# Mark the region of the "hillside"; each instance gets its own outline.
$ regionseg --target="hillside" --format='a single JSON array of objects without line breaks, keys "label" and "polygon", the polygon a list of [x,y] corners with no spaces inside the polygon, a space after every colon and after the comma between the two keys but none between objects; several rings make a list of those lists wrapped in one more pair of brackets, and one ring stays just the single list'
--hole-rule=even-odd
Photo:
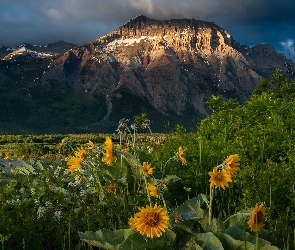
[{"label": "hillside", "polygon": [[[152,130],[160,132],[165,130],[165,126],[179,124],[192,128],[198,119],[210,114],[205,101],[213,95],[221,95],[224,99],[235,98],[241,103],[248,99],[254,88],[261,79],[270,77],[274,69],[281,69],[289,79],[294,79],[293,63],[284,56],[277,53],[269,44],[260,44],[253,47],[240,44],[222,28],[213,23],[191,19],[155,20],[142,16],[138,16],[112,32],[87,43],[49,56],[35,57],[29,53],[11,57],[7,55],[0,61],[1,106],[9,118],[0,118],[3,123],[18,123],[21,128],[30,128],[42,131],[81,131],[97,132],[114,131],[119,120],[124,117],[129,118],[144,112],[152,121]],[[20,121],[19,115],[26,118],[26,122]],[[7,105],[13,101],[13,106]]]}]

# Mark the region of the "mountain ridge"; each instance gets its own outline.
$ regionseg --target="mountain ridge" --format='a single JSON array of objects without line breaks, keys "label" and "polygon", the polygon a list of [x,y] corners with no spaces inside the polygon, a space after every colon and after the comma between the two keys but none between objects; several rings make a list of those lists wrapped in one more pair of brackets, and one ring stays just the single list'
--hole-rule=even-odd
[{"label": "mountain ridge", "polygon": [[[294,78],[293,65],[292,61],[279,54],[269,45],[263,44],[250,47],[236,42],[231,35],[222,28],[212,22],[188,19],[155,20],[144,16],[138,16],[109,33],[82,45],[75,46],[64,52],[49,58],[43,58],[44,68],[38,74],[36,86],[42,86],[50,91],[60,88],[69,88],[78,92],[80,97],[98,103],[97,131],[103,122],[111,124],[113,129],[117,121],[124,117],[129,118],[139,113],[144,112],[156,117],[158,121],[153,124],[159,129],[161,122],[175,124],[179,122],[188,126],[192,121],[210,114],[206,102],[212,95],[221,95],[223,99],[236,98],[242,103],[247,100],[255,87],[261,79],[270,77],[273,70],[277,68],[283,70],[284,74],[290,78]],[[1,81],[1,73],[5,77],[7,73],[3,69],[0,73]]]}]

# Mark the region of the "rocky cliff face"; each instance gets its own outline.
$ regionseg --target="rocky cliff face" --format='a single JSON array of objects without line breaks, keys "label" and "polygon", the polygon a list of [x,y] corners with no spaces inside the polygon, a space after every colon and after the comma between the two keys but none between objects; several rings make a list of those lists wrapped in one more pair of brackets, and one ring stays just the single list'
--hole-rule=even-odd
[{"label": "rocky cliff face", "polygon": [[[105,96],[110,105],[113,98],[120,98],[120,89],[127,90],[134,95],[144,98],[157,110],[165,114],[172,113],[182,116],[189,107],[202,114],[208,114],[205,102],[213,94],[237,98],[242,102],[248,98],[257,83],[264,77],[269,77],[273,69],[278,68],[286,71],[285,63],[287,59],[268,45],[259,45],[253,48],[239,44],[223,29],[213,23],[191,19],[157,21],[143,16],[139,16],[110,33],[89,43],[75,48],[65,54],[56,70],[64,81],[70,81],[76,88],[91,94],[99,92]],[[53,71],[47,76],[47,80],[57,73]]]},{"label": "rocky cliff face", "polygon": [[[41,71],[38,78],[39,82],[56,88],[61,85],[75,88],[82,94],[82,98],[96,99],[105,110],[102,120],[115,119],[111,116],[115,113],[120,115],[117,120],[123,117],[130,118],[139,113],[154,110],[154,114],[164,117],[174,117],[176,122],[187,120],[191,120],[193,116],[208,115],[206,101],[213,95],[222,95],[225,99],[230,97],[236,98],[241,102],[245,102],[259,81],[265,77],[269,78],[275,68],[281,69],[289,78],[294,78],[293,63],[282,55],[277,53],[272,47],[266,44],[261,44],[251,48],[248,46],[239,44],[225,30],[213,23],[191,19],[163,20],[154,20],[143,16],[139,16],[110,33],[86,44],[72,48],[60,56],[51,58],[48,62],[48,67]],[[2,74],[3,80],[6,74]]]}]

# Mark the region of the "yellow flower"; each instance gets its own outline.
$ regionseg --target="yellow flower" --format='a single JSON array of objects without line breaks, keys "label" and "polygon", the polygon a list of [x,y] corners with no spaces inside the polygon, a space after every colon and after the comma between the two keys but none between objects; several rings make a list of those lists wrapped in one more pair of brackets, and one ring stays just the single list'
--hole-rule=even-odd
[{"label": "yellow flower", "polygon": [[83,159],[78,157],[70,156],[68,160],[67,165],[69,165],[69,169],[72,173],[73,172],[77,169],[80,168],[82,168],[81,164],[80,164],[83,160]]},{"label": "yellow flower", "polygon": [[148,185],[148,189],[150,192],[150,196],[152,196],[157,197],[158,195],[157,189],[155,185],[149,184]]},{"label": "yellow flower", "polygon": [[84,159],[86,155],[86,149],[85,151],[82,147],[76,151],[75,150],[75,154],[77,158],[81,158]]},{"label": "yellow flower", "polygon": [[124,152],[128,152],[129,151],[129,147],[128,143],[124,143],[124,145],[123,146],[119,144],[117,145],[117,149],[123,151]]},{"label": "yellow flower", "polygon": [[256,232],[256,225],[257,223],[257,227],[258,233],[264,225],[262,221],[265,219],[266,213],[265,203],[264,202],[259,205],[259,208],[257,204],[256,204],[254,209],[251,213],[250,211],[250,220],[248,221],[249,229],[250,227],[251,231]]},{"label": "yellow flower", "polygon": [[182,219],[180,213],[179,212],[175,212],[174,217],[174,222],[177,223]]},{"label": "yellow flower", "polygon": [[166,209],[156,205],[152,208],[147,205],[146,208],[137,208],[141,211],[134,215],[134,218],[130,218],[129,221],[132,230],[137,230],[140,234],[145,235],[152,238],[155,236],[159,238],[168,226],[169,217],[168,217]]},{"label": "yellow flower", "polygon": [[184,165],[186,164],[186,159],[183,157],[184,153],[184,151],[187,149],[182,149],[182,147],[180,146],[177,154],[179,159],[180,159],[180,160],[183,166]]},{"label": "yellow flower", "polygon": [[131,226],[131,230],[136,230],[137,227],[135,225],[136,219],[132,217],[129,219],[129,225]]},{"label": "yellow flower", "polygon": [[93,142],[89,140],[89,142],[85,144],[87,145],[89,150],[92,150],[94,147],[95,146]]},{"label": "yellow flower", "polygon": [[8,161],[10,157],[8,153],[6,153],[4,159]]},{"label": "yellow flower", "polygon": [[128,152],[129,151],[129,147],[128,143],[124,143],[122,151],[124,152]]},{"label": "yellow flower", "polygon": [[82,175],[80,174],[76,174],[78,175],[75,175],[74,179],[75,177],[75,180],[81,180],[82,179]]},{"label": "yellow flower", "polygon": [[209,172],[210,177],[211,177],[209,181],[210,181],[210,188],[213,188],[211,187],[216,186],[218,188],[222,187],[224,189],[229,186],[228,183],[231,182],[232,182],[231,177],[227,172],[226,170],[217,171],[217,170],[216,166],[213,170],[213,172]]},{"label": "yellow flower", "polygon": [[227,160],[226,167],[226,171],[232,176],[237,175],[235,174],[239,171],[240,167],[239,169],[240,163],[239,164],[240,160],[240,159],[238,155],[236,154],[232,155],[230,155]]},{"label": "yellow flower", "polygon": [[62,147],[68,144],[68,139],[67,138],[63,138],[61,141],[60,145],[58,146],[61,147]]},{"label": "yellow flower", "polygon": [[143,170],[146,177],[149,177],[149,175],[153,174],[153,168],[149,167],[152,165],[147,163],[149,162],[143,162]]},{"label": "yellow flower", "polygon": [[105,157],[101,160],[108,165],[111,165],[112,162],[114,157],[113,154],[113,147],[111,138],[107,136],[106,138],[104,150],[106,151],[105,153]]},{"label": "yellow flower", "polygon": [[117,191],[114,185],[110,184],[107,188],[107,191],[110,193],[114,193],[112,194],[116,195],[116,191]]}]

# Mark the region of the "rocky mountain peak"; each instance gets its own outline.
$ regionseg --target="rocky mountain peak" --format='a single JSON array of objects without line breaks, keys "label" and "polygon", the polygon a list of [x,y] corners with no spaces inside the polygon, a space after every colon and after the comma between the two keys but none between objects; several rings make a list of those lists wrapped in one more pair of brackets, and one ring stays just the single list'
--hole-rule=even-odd
[{"label": "rocky mountain peak", "polygon": [[[96,99],[104,110],[98,113],[104,113],[103,117],[97,118],[103,121],[119,119],[123,117],[129,118],[143,112],[157,114],[160,120],[164,119],[187,122],[195,117],[206,116],[209,112],[206,102],[212,95],[221,95],[224,99],[231,98],[237,98],[241,103],[247,100],[255,87],[261,79],[270,77],[274,69],[281,69],[287,77],[294,78],[293,63],[282,55],[277,53],[271,46],[263,44],[252,47],[238,43],[228,32],[214,23],[192,19],[155,20],[144,16],[138,16],[109,33],[81,46],[70,46],[66,52],[52,59],[47,67],[38,78],[39,83],[57,88],[57,86],[71,87],[81,94],[81,98]],[[50,50],[58,45],[47,45]],[[116,113],[120,117],[114,117]]]},{"label": "rocky mountain peak", "polygon": [[[271,47],[262,45],[251,48],[236,42],[229,33],[214,23],[192,19],[156,20],[140,15],[109,33],[87,44],[74,48],[63,57],[63,71],[66,78],[72,82],[76,88],[89,94],[98,93],[106,96],[106,102],[111,104],[112,100],[122,96],[121,91],[126,91],[135,96],[143,98],[158,111],[164,114],[175,114],[180,116],[190,109],[202,114],[207,115],[206,101],[212,94],[236,98],[241,102],[247,100],[257,83],[264,77],[268,77],[272,74],[267,69],[281,68],[285,70],[284,59]],[[263,60],[263,65],[259,63]]]}]

